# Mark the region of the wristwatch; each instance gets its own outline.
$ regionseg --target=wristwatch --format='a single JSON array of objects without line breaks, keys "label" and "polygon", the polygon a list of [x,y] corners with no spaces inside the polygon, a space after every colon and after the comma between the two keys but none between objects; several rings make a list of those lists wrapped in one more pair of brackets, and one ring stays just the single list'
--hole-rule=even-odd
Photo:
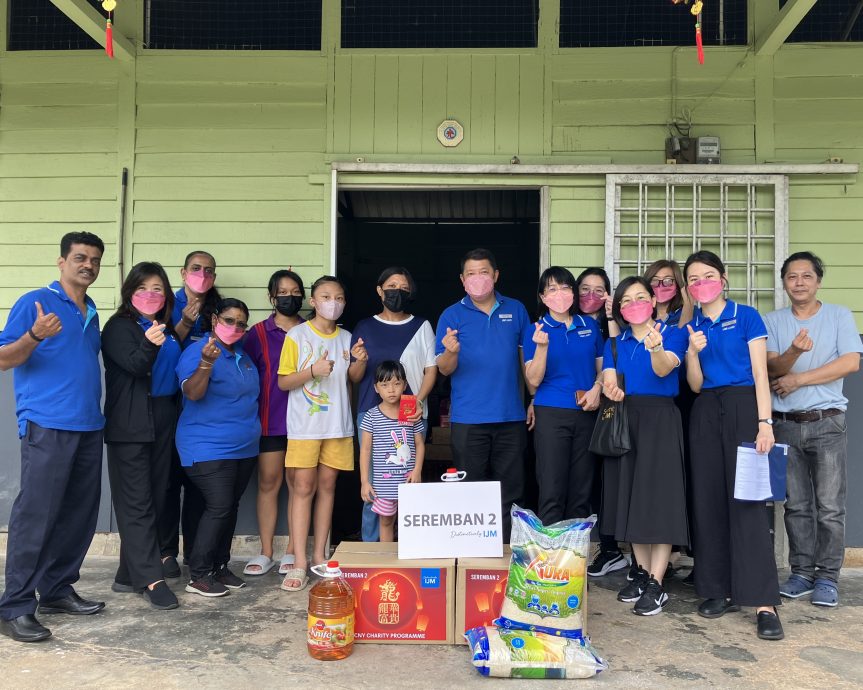
[{"label": "wristwatch", "polygon": [[758,422],[760,423],[764,423],[769,425],[772,426],[774,425],[774,420],[771,418],[768,418],[764,419],[759,419]]}]

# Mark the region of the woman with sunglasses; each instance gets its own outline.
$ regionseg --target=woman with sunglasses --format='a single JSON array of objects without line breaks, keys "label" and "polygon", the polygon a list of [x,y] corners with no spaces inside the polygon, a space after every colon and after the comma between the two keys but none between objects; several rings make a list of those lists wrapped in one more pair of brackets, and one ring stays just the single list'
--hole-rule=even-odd
[{"label": "woman with sunglasses", "polygon": [[241,348],[240,341],[248,327],[249,310],[241,300],[227,298],[220,300],[210,317],[211,331],[184,351],[176,369],[184,399],[183,408],[177,427],[176,442],[183,468],[188,478],[201,494],[204,506],[189,560],[190,580],[185,591],[208,597],[222,596],[246,584],[229,569],[231,542],[236,524],[238,505],[254,468],[258,453],[261,427],[258,415],[259,375],[256,365]]}]

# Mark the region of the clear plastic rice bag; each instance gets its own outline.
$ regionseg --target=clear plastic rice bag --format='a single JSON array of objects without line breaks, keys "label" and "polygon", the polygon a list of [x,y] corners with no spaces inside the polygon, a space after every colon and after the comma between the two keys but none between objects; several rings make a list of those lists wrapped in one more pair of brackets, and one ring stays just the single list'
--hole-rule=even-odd
[{"label": "clear plastic rice bag", "polygon": [[494,677],[521,678],[549,678],[560,679],[589,678],[608,668],[607,663],[599,657],[588,639],[557,637],[538,632],[515,630],[508,630],[482,626],[470,630],[464,633],[472,653],[472,662],[481,675]]},{"label": "clear plastic rice bag", "polygon": [[507,629],[536,631],[571,638],[583,637],[587,561],[590,549],[590,532],[596,521],[595,515],[588,518],[565,520],[545,527],[534,513],[514,505],[512,509],[511,561],[505,596],[500,615],[494,624]]}]

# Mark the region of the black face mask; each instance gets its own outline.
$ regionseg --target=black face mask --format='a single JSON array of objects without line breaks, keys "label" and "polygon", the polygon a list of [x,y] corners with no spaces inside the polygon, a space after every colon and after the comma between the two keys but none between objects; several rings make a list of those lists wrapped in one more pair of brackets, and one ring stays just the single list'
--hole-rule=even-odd
[{"label": "black face mask", "polygon": [[276,296],[275,309],[282,315],[289,317],[296,315],[302,306],[303,300],[301,296],[288,295],[286,296]]},{"label": "black face mask", "polygon": [[403,313],[412,301],[412,296],[410,291],[398,289],[384,289],[383,305],[389,310],[395,313]]}]

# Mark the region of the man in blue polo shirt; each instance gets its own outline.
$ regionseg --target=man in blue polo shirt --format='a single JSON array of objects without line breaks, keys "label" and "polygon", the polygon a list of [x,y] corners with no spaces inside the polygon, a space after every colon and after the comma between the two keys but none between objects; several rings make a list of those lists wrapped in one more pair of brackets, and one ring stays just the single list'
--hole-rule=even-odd
[{"label": "man in blue polo shirt", "polygon": [[788,445],[787,492],[785,523],[789,541],[790,577],[780,587],[780,595],[797,599],[811,593],[811,604],[829,607],[839,605],[838,578],[844,559],[845,538],[847,442],[845,413],[848,401],[843,394],[843,378],[859,370],[861,340],[851,312],[847,307],[820,302],[817,297],[824,273],[823,262],[811,252],[798,252],[788,257],[781,268],[781,277],[792,306],[768,314],[764,319],[768,330],[767,363],[773,394],[772,406],[776,441]]},{"label": "man in blue polo shirt", "polygon": [[524,454],[526,443],[525,409],[522,398],[520,347],[525,335],[533,328],[526,309],[519,301],[504,296],[493,289],[499,277],[495,257],[486,249],[476,249],[466,253],[461,262],[461,279],[467,296],[445,310],[438,321],[436,337],[437,366],[442,374],[451,376],[451,442],[455,465],[467,473],[467,479],[476,481],[495,480],[501,482],[503,538],[508,541],[511,527],[510,512],[512,504],[521,500],[524,478]]},{"label": "man in blue polo shirt", "polygon": [[104,244],[95,234],[75,231],[62,237],[58,262],[60,280],[20,297],[13,307],[0,337],[0,370],[14,369],[14,382],[21,449],[21,485],[10,516],[6,560],[5,591],[0,601],[0,632],[20,642],[46,640],[52,633],[35,619],[37,589],[39,613],[93,614],[104,608],[104,603],[84,600],[72,588],[95,530],[100,496],[103,416],[100,409],[101,387],[99,320],[94,302],[85,293],[98,276]]}]

